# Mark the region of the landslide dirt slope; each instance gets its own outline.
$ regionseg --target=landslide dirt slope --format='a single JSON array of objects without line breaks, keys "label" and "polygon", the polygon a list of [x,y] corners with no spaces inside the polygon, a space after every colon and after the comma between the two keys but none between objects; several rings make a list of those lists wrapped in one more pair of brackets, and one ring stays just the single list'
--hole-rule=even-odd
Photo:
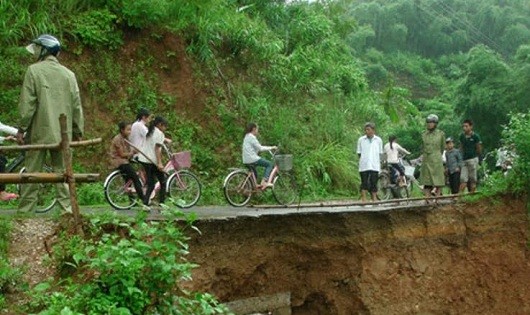
[{"label": "landslide dirt slope", "polygon": [[408,211],[398,210],[379,213],[307,214],[231,219],[223,221],[202,221],[197,224],[203,234],[194,236],[190,244],[191,255],[190,260],[201,265],[194,273],[193,289],[208,291],[225,301],[291,291],[293,314],[530,314],[530,262],[527,244],[529,227],[525,202],[506,199],[498,202],[486,201],[475,204],[462,204]]}]

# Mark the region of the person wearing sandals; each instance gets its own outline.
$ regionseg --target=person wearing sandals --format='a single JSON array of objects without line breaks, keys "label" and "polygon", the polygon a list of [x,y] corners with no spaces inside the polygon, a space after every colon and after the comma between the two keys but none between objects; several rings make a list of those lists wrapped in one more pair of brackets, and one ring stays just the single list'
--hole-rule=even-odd
[{"label": "person wearing sandals", "polygon": [[[18,129],[4,124],[0,123],[0,132],[3,134],[7,134],[7,136],[0,136],[0,145],[5,141],[16,141],[16,136]],[[7,201],[18,198],[18,195],[14,193],[10,193],[5,191],[6,188],[6,184],[0,184],[0,200]],[[2,154],[0,148],[0,173],[4,173],[7,162],[6,157]]]},{"label": "person wearing sandals", "polygon": [[[245,130],[245,134],[242,146],[242,158],[243,164],[250,166],[258,166],[265,167],[265,170],[260,186],[264,188],[271,187],[274,185],[268,182],[270,174],[272,170],[273,166],[272,162],[259,156],[259,152],[270,150],[274,150],[278,148],[275,146],[265,146],[261,145],[256,136],[259,134],[259,127],[254,123],[249,123]],[[256,179],[257,175],[254,169]]]}]

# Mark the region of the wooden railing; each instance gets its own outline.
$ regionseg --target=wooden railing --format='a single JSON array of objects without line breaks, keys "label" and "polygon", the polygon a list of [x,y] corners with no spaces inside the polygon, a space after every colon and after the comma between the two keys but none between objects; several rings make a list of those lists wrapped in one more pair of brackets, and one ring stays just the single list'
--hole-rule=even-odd
[{"label": "wooden railing", "polygon": [[71,142],[68,135],[66,123],[66,116],[62,113],[59,118],[61,134],[61,142],[56,144],[43,144],[6,146],[0,147],[0,151],[17,151],[40,150],[58,150],[62,151],[65,168],[64,174],[54,173],[21,173],[17,174],[9,173],[0,173],[0,183],[17,183],[21,184],[30,183],[56,183],[65,182],[68,184],[73,216],[76,226],[77,233],[81,235],[83,234],[81,223],[79,206],[77,201],[76,182],[94,182],[98,180],[100,176],[99,174],[73,174],[71,147],[78,147],[100,143],[102,140],[101,138],[79,141],[75,141]]}]

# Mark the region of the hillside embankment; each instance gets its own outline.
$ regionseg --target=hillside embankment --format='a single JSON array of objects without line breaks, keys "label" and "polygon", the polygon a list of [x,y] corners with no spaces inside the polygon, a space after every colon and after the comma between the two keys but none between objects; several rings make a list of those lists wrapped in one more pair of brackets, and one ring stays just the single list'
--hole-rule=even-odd
[{"label": "hillside embankment", "polygon": [[499,201],[487,200],[471,204],[463,203],[410,210],[393,210],[375,213],[303,214],[204,221],[196,222],[203,235],[194,235],[190,243],[190,260],[201,265],[195,271],[190,288],[213,293],[224,302],[285,292],[291,292],[292,314],[530,314],[530,259],[528,244],[529,225],[525,201],[505,197]]}]

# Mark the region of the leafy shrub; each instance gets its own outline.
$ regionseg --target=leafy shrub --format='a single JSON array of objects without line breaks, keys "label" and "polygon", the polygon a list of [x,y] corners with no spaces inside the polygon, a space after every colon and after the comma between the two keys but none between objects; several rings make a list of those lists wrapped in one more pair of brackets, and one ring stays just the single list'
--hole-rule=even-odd
[{"label": "leafy shrub", "polygon": [[80,205],[98,205],[106,203],[104,195],[103,182],[96,183],[90,183],[80,184],[76,185],[78,201]]},{"label": "leafy shrub", "polygon": [[[43,283],[36,286],[32,308],[41,310],[41,314],[58,314],[64,312],[75,314],[228,314],[227,309],[216,301],[214,297],[209,294],[190,293],[180,288],[180,282],[191,280],[191,270],[196,266],[185,259],[188,252],[187,239],[184,230],[193,228],[192,219],[177,211],[164,212],[166,220],[155,222],[145,222],[145,214],[141,214],[133,221],[112,216],[93,217],[88,224],[90,235],[83,239],[78,237],[72,242],[70,237],[63,235],[61,243],[54,245],[54,260],[58,263],[72,266],[74,270],[72,276],[63,281]],[[174,219],[185,219],[183,230],[179,225]]]},{"label": "leafy shrub", "polygon": [[326,196],[340,191],[357,192],[360,181],[356,163],[353,162],[354,157],[352,148],[348,148],[331,143],[331,144],[324,145],[317,149],[311,150],[300,156],[299,168],[297,170],[301,175],[304,182],[304,187],[303,196]]},{"label": "leafy shrub", "polygon": [[3,295],[8,289],[13,287],[20,282],[22,274],[20,270],[16,268],[11,267],[7,258],[7,251],[9,239],[10,226],[10,222],[8,220],[0,219],[0,309],[4,306],[5,301]]},{"label": "leafy shrub", "polygon": [[104,47],[114,49],[118,48],[123,42],[120,32],[117,30],[116,25],[117,16],[106,9],[98,10],[87,11],[73,18],[71,22],[72,26],[72,33],[79,38],[82,43],[88,46],[97,47]]},{"label": "leafy shrub", "polygon": [[137,28],[143,28],[152,25],[157,25],[166,20],[168,16],[170,4],[175,1],[165,0],[124,0],[115,2],[121,3],[119,8],[119,12],[126,23],[129,26]]},{"label": "leafy shrub", "polygon": [[511,114],[509,123],[502,132],[504,145],[510,150],[514,151],[516,156],[513,167],[509,174],[509,186],[511,191],[518,193],[530,193],[530,112],[525,113]]}]

